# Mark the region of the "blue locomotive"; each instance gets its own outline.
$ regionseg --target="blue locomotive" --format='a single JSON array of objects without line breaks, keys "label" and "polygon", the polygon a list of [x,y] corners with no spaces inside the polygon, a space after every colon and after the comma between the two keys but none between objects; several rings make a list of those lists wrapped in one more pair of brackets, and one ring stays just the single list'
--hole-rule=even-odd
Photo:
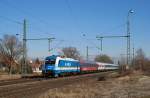
[{"label": "blue locomotive", "polygon": [[42,72],[45,76],[46,75],[57,77],[60,75],[64,74],[75,73],[79,73],[80,71],[80,64],[78,60],[75,60],[71,58],[67,58],[56,55],[54,55],[46,57],[45,62],[44,66],[43,64]]}]

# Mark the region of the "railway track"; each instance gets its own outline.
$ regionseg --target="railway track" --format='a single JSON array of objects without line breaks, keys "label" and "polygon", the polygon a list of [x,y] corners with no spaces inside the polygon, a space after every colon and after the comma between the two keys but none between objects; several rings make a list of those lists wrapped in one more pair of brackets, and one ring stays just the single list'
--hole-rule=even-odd
[{"label": "railway track", "polygon": [[[12,85],[15,84],[26,83],[30,82],[41,81],[46,80],[53,79],[55,78],[46,78],[42,76],[28,76],[21,78],[17,79],[7,80],[0,80],[0,86]],[[59,78],[61,78],[60,76]],[[73,75],[73,77],[74,77],[74,76]]]},{"label": "railway track", "polygon": [[31,82],[45,80],[50,79],[52,78],[45,78],[42,76],[28,76],[26,77],[21,78],[17,79],[5,80],[0,80],[0,86],[11,85],[15,84],[24,83]]},{"label": "railway track", "polygon": [[0,81],[0,86],[10,85],[15,84],[23,83],[28,82],[36,81],[38,80],[28,79],[16,79],[14,80],[4,81]]},{"label": "railway track", "polygon": [[103,72],[101,73],[89,74],[77,76],[69,77],[52,79],[39,81],[19,83],[14,85],[10,85],[0,86],[0,98],[33,98],[34,94],[35,96],[39,96],[37,95],[43,93],[46,91],[50,89],[61,87],[65,85],[67,85],[80,82],[80,81],[84,81],[92,78],[94,79],[95,78],[99,78],[97,77],[103,76],[111,72]]}]

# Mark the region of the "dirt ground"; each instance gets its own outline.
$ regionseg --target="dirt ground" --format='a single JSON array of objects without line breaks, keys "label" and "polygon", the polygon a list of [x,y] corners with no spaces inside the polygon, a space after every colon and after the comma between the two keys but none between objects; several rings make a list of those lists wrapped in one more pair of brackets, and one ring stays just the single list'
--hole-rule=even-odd
[{"label": "dirt ground", "polygon": [[121,77],[113,77],[100,80],[101,79],[96,79],[85,81],[87,80],[80,82],[82,83],[78,83],[71,85],[65,86],[61,88],[57,88],[49,90],[49,91],[44,94],[38,97],[41,98],[150,98],[150,77],[148,76],[143,75],[142,73],[136,72],[136,73],[129,75]]}]

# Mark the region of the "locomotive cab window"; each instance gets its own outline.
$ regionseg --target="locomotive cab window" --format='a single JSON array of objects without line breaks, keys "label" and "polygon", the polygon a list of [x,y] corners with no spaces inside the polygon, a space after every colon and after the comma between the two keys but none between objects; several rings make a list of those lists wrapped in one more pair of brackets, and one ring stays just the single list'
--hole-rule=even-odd
[{"label": "locomotive cab window", "polygon": [[51,60],[47,60],[46,59],[45,64],[49,64],[54,65],[56,61],[57,60],[52,59]]}]

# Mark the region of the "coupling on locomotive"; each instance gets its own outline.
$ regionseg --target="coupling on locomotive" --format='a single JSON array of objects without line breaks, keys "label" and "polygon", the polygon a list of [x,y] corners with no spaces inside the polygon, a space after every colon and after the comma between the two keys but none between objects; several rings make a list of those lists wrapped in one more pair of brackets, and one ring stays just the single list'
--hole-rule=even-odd
[{"label": "coupling on locomotive", "polygon": [[114,64],[104,63],[100,62],[88,61],[82,61],[76,60],[72,58],[67,58],[63,56],[64,57],[57,55],[51,55],[53,56],[49,56],[45,58],[45,62],[43,66],[42,67],[42,74],[48,76],[52,76],[57,77],[61,75],[70,74],[76,74],[87,73],[94,72],[103,71],[110,70],[114,70],[118,69],[118,65]]}]

